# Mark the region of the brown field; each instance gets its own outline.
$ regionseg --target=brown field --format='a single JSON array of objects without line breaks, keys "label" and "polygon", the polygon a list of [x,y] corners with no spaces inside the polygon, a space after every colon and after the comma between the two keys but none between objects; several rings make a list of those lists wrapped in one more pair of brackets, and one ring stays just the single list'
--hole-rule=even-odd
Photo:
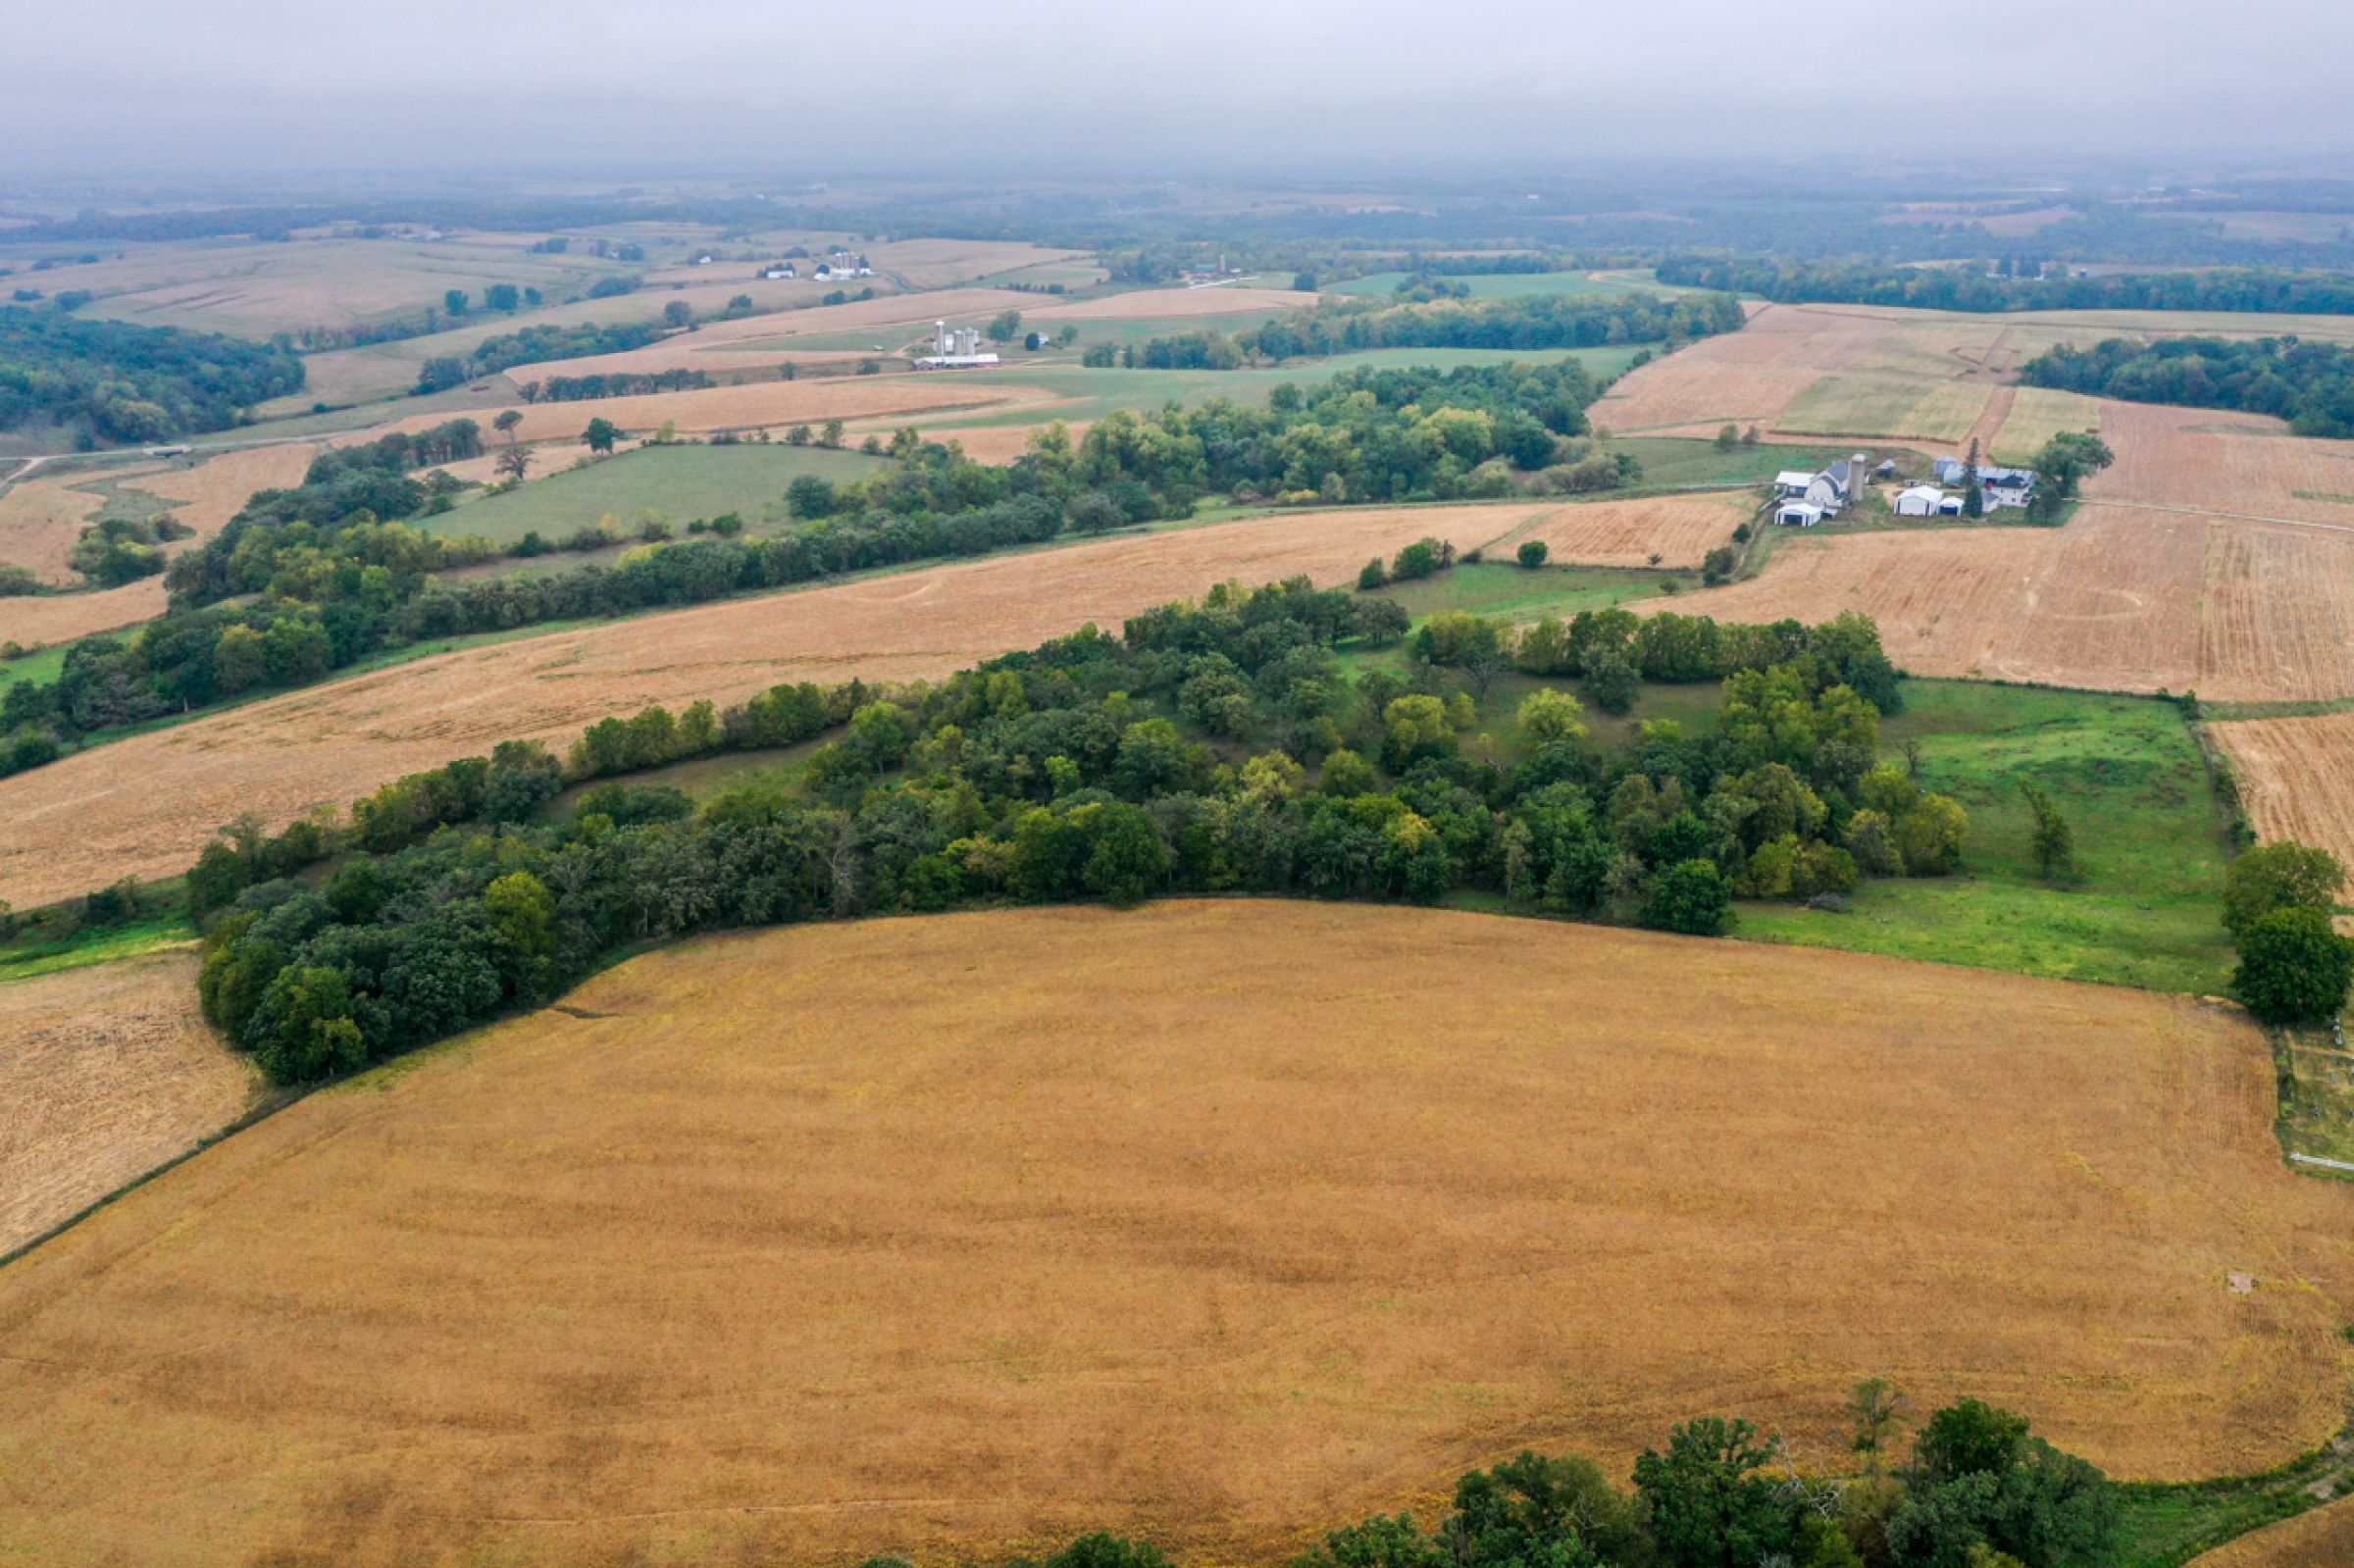
[{"label": "brown field", "polygon": [[310,327],[355,325],[413,315],[456,286],[479,297],[486,285],[500,281],[538,286],[553,299],[581,291],[590,278],[631,269],[579,256],[530,255],[522,246],[319,238],[283,243],[230,241],[142,247],[87,266],[64,266],[42,274],[40,286],[52,293],[87,288],[99,296],[84,314],[147,324],[259,336]]},{"label": "brown field", "polygon": [[257,490],[298,485],[318,449],[313,442],[291,442],[230,450],[186,468],[177,466],[137,481],[135,488],[179,504],[172,513],[174,520],[196,531],[194,538],[175,547],[183,548],[217,534]]},{"label": "brown field", "polygon": [[39,1236],[107,1195],[221,1131],[248,1107],[259,1082],[248,1061],[231,1055],[197,1012],[194,955],[176,953],[74,969],[0,985],[0,1256]]},{"label": "brown field", "polygon": [[39,597],[0,598],[0,641],[16,640],[28,647],[43,646],[138,625],[163,613],[169,602],[160,577],[152,577],[113,589]]},{"label": "brown field", "polygon": [[2277,420],[2226,412],[2110,401],[2100,404],[2100,431],[2117,455],[2116,465],[2092,481],[2087,492],[2105,500],[2169,506],[2226,517],[2254,517],[2325,524],[2354,531],[2354,441],[2297,437]]},{"label": "brown field", "polygon": [[[2197,333],[2243,336],[2278,333],[2280,318],[2229,313],[2045,312],[1991,316],[1841,305],[1769,305],[1759,309],[1741,333],[1706,338],[1628,375],[1591,412],[1596,423],[1617,433],[1709,433],[1723,423],[1758,424],[1766,434],[1799,440],[1812,433],[1957,443],[1968,434],[1984,401],[1969,383],[1999,382],[2026,360],[2059,343],[2089,343],[2108,336],[2156,336]],[[2336,340],[2354,339],[2354,317],[2297,318],[2300,333]],[[2248,423],[2237,416],[2206,415],[2204,423]]]},{"label": "brown field", "polygon": [[[515,367],[504,374],[515,383],[551,377],[624,372],[645,374],[674,369],[706,370],[717,375],[755,369],[769,358],[784,359],[793,337],[876,329],[928,325],[936,320],[993,314],[1008,308],[1032,309],[1040,296],[1007,289],[968,288],[914,295],[892,295],[835,306],[819,306],[709,324],[631,351]],[[828,358],[858,357],[856,350],[827,351]]]},{"label": "brown field", "polygon": [[[167,545],[167,554],[190,548],[217,533],[257,489],[298,483],[315,449],[309,442],[231,450],[190,465],[155,470],[114,470],[111,474],[134,481],[128,487],[175,504],[172,517],[196,531],[192,537]],[[168,601],[160,578],[148,578],[118,588],[46,597],[0,599],[0,639],[43,646],[136,625],[162,614]],[[86,503],[86,510],[74,515],[63,543],[69,549],[84,519],[104,503],[99,495],[64,488],[77,481],[88,483],[93,476],[77,475],[51,480],[31,479],[0,496],[0,531],[20,493],[53,485],[69,506]],[[61,551],[52,582],[76,582],[81,580],[65,569]],[[16,559],[0,533],[0,560]]]},{"label": "brown field", "polygon": [[[90,479],[85,473],[49,477],[36,475],[0,491],[0,564],[28,568],[44,584],[69,587],[83,581],[69,565],[71,551],[85,525],[105,503],[98,493],[72,487]],[[0,600],[0,620],[6,620],[11,605]]]},{"label": "brown field", "polygon": [[[919,427],[925,439],[956,442],[961,445],[967,457],[977,462],[1001,465],[1011,463],[1027,453],[1032,437],[1049,427],[1048,423],[1032,425],[957,428]],[[1074,445],[1083,438],[1092,421],[1061,422]]]},{"label": "brown field", "polygon": [[1917,674],[2044,682],[2124,691],[2187,690],[2220,700],[2328,699],[2354,692],[2354,537],[2092,504],[2063,530],[1943,529],[1779,539],[1766,571],[1756,580],[1660,604],[1737,621],[1818,620],[1851,608],[1875,617],[1892,658]]},{"label": "brown field", "polygon": [[2211,722],[2207,732],[2228,754],[2241,788],[2244,807],[2261,839],[2291,838],[2330,849],[2354,867],[2354,713],[2333,713],[2321,716]]},{"label": "brown field", "polygon": [[[1424,911],[1244,901],[876,921],[701,940],[600,975],[565,1003],[287,1110],[176,1169],[0,1273],[0,1399],[13,1456],[0,1481],[0,1541],[19,1564],[852,1562],[881,1551],[989,1559],[1107,1527],[1214,1560],[1268,1560],[1337,1521],[1436,1502],[1457,1473],[1528,1446],[1592,1450],[1615,1472],[1682,1417],[1738,1410],[1817,1445],[1855,1377],[1890,1374],[1925,1408],[1968,1391],[2025,1411],[2050,1438],[2125,1477],[2182,1477],[2262,1467],[2335,1432],[2350,1350],[2336,1332],[2354,1282],[2354,1195],[2285,1172],[2272,1140],[2272,1060],[2253,1028],[2191,1000],[1841,954]],[[1487,997],[1480,1009],[1416,1008],[1439,992]]]},{"label": "brown field", "polygon": [[390,430],[423,430],[463,414],[486,426],[503,408],[516,408],[525,416],[516,436],[524,441],[578,439],[590,419],[601,417],[630,431],[650,430],[671,420],[685,432],[786,428],[794,424],[876,418],[928,411],[999,407],[1047,400],[1048,395],[1035,388],[993,379],[912,375],[749,382],[693,390],[534,405],[515,400],[475,409],[410,416],[395,423],[350,433],[349,440],[373,439]]},{"label": "brown field", "polygon": [[2191,1568],[2343,1568],[2354,1559],[2354,1500],[2342,1499],[2253,1533],[2193,1560]]},{"label": "brown field", "polygon": [[1234,577],[1254,583],[1305,573],[1327,584],[1352,580],[1362,561],[1432,533],[1466,548],[1492,539],[1549,507],[1503,505],[1304,513],[1108,539],[713,605],[468,649],[340,680],[92,748],[0,782],[0,896],[26,909],[133,875],[151,879],[182,871],[215,830],[248,809],[280,824],[321,805],[340,806],[385,781],[524,735],[567,741],[590,721],[654,702],[735,701],[784,680],[933,679],[1094,622],[1112,628],[1128,616]]},{"label": "brown field", "polygon": [[1552,562],[1629,567],[1649,566],[1655,553],[1663,567],[1698,567],[1709,550],[1729,543],[1733,530],[1756,515],[1753,497],[1745,491],[1583,502],[1561,506],[1536,518],[1485,548],[1497,560],[1508,560],[1520,542],[1534,537],[1547,543]]},{"label": "brown field", "polygon": [[1191,318],[1312,308],[1319,296],[1283,288],[1220,286],[1204,288],[1173,288],[1134,291],[1087,300],[1038,304],[1034,295],[1023,313],[1043,321]]}]

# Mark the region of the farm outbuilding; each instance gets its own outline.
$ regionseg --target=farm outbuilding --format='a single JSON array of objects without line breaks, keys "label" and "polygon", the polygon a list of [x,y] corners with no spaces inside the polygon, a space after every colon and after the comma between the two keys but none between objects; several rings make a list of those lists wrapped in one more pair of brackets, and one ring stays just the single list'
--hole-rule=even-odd
[{"label": "farm outbuilding", "polygon": [[1826,514],[1825,508],[1809,500],[1793,499],[1785,502],[1775,511],[1774,520],[1777,525],[1811,528],[1820,523]]},{"label": "farm outbuilding", "polygon": [[1935,486],[1917,485],[1900,492],[1895,500],[1894,509],[1899,517],[1930,517],[1938,515],[1946,499],[1944,492]]},{"label": "farm outbuilding", "polygon": [[1786,497],[1803,495],[1817,477],[1808,471],[1784,471],[1776,475],[1774,482],[1779,493]]}]

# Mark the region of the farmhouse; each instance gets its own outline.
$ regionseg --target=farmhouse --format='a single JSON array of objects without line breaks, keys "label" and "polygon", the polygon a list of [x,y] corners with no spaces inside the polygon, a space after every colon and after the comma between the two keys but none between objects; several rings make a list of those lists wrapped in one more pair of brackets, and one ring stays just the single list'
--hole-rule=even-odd
[{"label": "farmhouse", "polygon": [[2036,476],[2030,471],[2006,468],[1981,468],[1978,476],[1986,508],[1990,510],[2002,507],[2025,507],[2031,499]]},{"label": "farmhouse", "polygon": [[1944,492],[1935,486],[1922,484],[1910,487],[1899,493],[1895,500],[1894,509],[1896,515],[1904,517],[1930,517],[1940,515],[1946,499]]}]

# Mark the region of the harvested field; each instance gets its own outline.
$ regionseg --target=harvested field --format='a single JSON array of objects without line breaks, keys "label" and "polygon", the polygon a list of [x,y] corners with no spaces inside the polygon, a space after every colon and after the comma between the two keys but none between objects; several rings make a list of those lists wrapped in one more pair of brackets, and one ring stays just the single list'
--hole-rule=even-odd
[{"label": "harvested field", "polygon": [[1875,618],[1890,657],[1916,674],[2028,681],[2126,691],[2210,689],[2200,671],[2201,585],[2208,528],[2201,521],[2087,508],[2064,530],[1971,528],[1872,532],[1836,537],[1780,537],[1761,577],[1654,605],[1742,622],[1772,622],[1792,615],[1812,624],[1853,608]]},{"label": "harvested field", "polygon": [[2330,849],[2354,867],[2354,712],[2314,716],[2211,722],[2207,732],[2227,753],[2240,786],[2243,805],[2261,839],[2293,839]]},{"label": "harvested field", "polygon": [[2354,531],[2354,441],[2293,436],[2282,423],[2254,415],[2107,400],[2100,403],[2100,432],[2116,453],[2116,464],[2087,483],[2087,493],[2102,500],[2162,505],[2226,517],[2250,517],[2320,523]]},{"label": "harvested field", "polygon": [[174,520],[196,531],[193,538],[173,547],[181,549],[216,535],[257,490],[298,485],[318,449],[312,442],[293,442],[230,450],[189,467],[175,467],[137,481],[134,488],[178,504],[172,514]]},{"label": "harvested field", "polygon": [[[959,443],[968,458],[976,462],[999,465],[1010,464],[1028,452],[1032,438],[1049,426],[1044,423],[1032,425],[955,428],[919,427],[925,439]],[[1092,421],[1062,422],[1074,446],[1082,440]]]},{"label": "harvested field", "polygon": [[0,782],[0,896],[26,909],[133,874],[150,879],[182,871],[217,828],[249,809],[281,824],[321,805],[337,806],[388,780],[523,735],[567,741],[593,719],[652,702],[735,701],[784,680],[932,679],[1095,622],[1111,628],[1127,616],[1235,577],[1254,583],[1305,573],[1327,584],[1351,581],[1364,560],[1432,533],[1464,548],[1490,540],[1549,507],[1505,505],[1357,510],[1291,515],[1107,539],[708,606],[477,647],[347,678],[93,748]]},{"label": "harvested field", "polygon": [[1041,266],[1052,266],[1087,260],[1087,252],[1043,247],[1024,241],[998,241],[957,238],[915,238],[860,247],[878,275],[902,279],[908,287],[935,291],[958,283]]},{"label": "harvested field", "polygon": [[160,576],[144,579],[118,588],[48,596],[0,598],[0,641],[16,640],[29,646],[44,646],[137,625],[163,614],[169,601]]},{"label": "harvested field", "polygon": [[[973,288],[913,295],[896,295],[833,306],[821,306],[707,324],[635,350],[515,367],[504,374],[516,383],[558,376],[580,376],[620,372],[645,374],[674,369],[705,370],[717,375],[749,370],[760,363],[753,343],[772,353],[793,349],[793,339],[846,331],[923,326],[945,318],[994,314],[1006,308],[1027,309],[1040,297],[1016,290]],[[829,352],[827,358],[860,357],[858,350]]]},{"label": "harvested field", "polygon": [[[71,474],[50,478],[36,475],[0,491],[0,564],[26,568],[50,586],[72,586],[84,581],[69,566],[71,553],[83,528],[104,505],[104,498],[95,492],[73,487],[90,481],[88,474]],[[5,621],[13,605],[0,600],[0,621]]]},{"label": "harvested field", "polygon": [[2258,1531],[2194,1559],[2191,1568],[2343,1568],[2354,1559],[2354,1500],[2342,1499]]},{"label": "harvested field", "polygon": [[[2256,1469],[2334,1433],[2349,1352],[2336,1331],[2354,1275],[2354,1193],[2286,1173],[2272,1143],[2272,1059],[2253,1028],[2191,1001],[1895,961],[1429,911],[1242,901],[865,922],[716,938],[633,960],[543,1012],[293,1107],[168,1174],[0,1273],[0,1407],[14,1412],[0,1527],[19,1563],[535,1563],[997,1558],[1100,1527],[1216,1560],[1274,1560],[1334,1522],[1437,1502],[1457,1472],[1529,1446],[1593,1450],[1616,1473],[1679,1418],[1733,1409],[1803,1434],[1828,1429],[1854,1377],[1888,1373],[1924,1408],[1969,1391],[2026,1412],[2050,1438],[2127,1477]],[[1481,1008],[1416,1008],[1435,994],[1479,994]]]},{"label": "harvested field", "polygon": [[1980,443],[1990,460],[2000,464],[2026,465],[2053,435],[2064,432],[2097,431],[2101,426],[2101,401],[2074,393],[2038,387],[2019,386],[1997,390],[2011,393],[2007,414],[1989,439]]},{"label": "harvested field", "polygon": [[259,1083],[248,1061],[230,1054],[197,1011],[195,956],[178,953],[72,969],[0,985],[0,1256],[37,1237],[221,1130],[245,1111]]},{"label": "harvested field", "polygon": [[1024,309],[1025,317],[1045,321],[1082,321],[1132,318],[1194,318],[1312,308],[1317,302],[1318,295],[1280,288],[1223,286],[1203,288],[1173,288],[1141,290],[1079,301],[1037,304],[1035,295]]},{"label": "harvested field", "polygon": [[[743,430],[950,409],[994,408],[1049,400],[1041,390],[993,379],[901,376],[758,381],[694,390],[532,405],[510,402],[463,412],[486,425],[501,408],[516,407],[525,415],[516,438],[528,442],[579,438],[590,419],[601,417],[626,430],[642,432],[674,420],[682,431]],[[412,416],[397,423],[352,433],[351,440],[370,440],[391,429],[418,430],[458,416],[451,412]]]},{"label": "harvested field", "polygon": [[1766,572],[1755,581],[1681,598],[1675,606],[1738,621],[1816,620],[1852,608],[1874,616],[1893,659],[1919,674],[2043,682],[2120,691],[2196,690],[2209,698],[2230,701],[2331,699],[2354,692],[2354,537],[2277,530],[2128,508],[2087,505],[2064,531],[1985,529],[1904,531],[1780,540]]},{"label": "harvested field", "polygon": [[1506,560],[1524,539],[1541,539],[1548,545],[1552,563],[1637,567],[1656,564],[1667,567],[1698,567],[1710,550],[1729,543],[1733,530],[1756,515],[1753,496],[1743,491],[1595,501],[1563,505],[1537,518],[1485,548],[1497,559]]},{"label": "harvested field", "polygon": [[1725,422],[1770,427],[1818,377],[1853,364],[1884,330],[1884,322],[1799,307],[1768,306],[1753,317],[1741,331],[1703,339],[1627,375],[1589,412],[1595,424],[1620,434],[1707,427],[1709,433]]},{"label": "harvested field", "polygon": [[1891,375],[1859,374],[1827,376],[1817,380],[1783,409],[1776,422],[1777,433],[1869,437],[1955,442],[1964,440],[1977,423],[1996,387],[1988,381],[1957,379],[1927,379]]}]

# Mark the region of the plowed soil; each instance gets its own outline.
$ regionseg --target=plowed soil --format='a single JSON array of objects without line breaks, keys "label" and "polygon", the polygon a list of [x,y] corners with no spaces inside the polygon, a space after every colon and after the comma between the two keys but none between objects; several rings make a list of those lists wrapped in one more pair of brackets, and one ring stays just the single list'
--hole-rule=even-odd
[{"label": "plowed soil", "polygon": [[100,746],[0,782],[0,895],[25,909],[133,875],[151,879],[181,871],[216,830],[248,809],[281,823],[324,804],[337,806],[390,779],[526,735],[565,741],[604,714],[705,697],[727,704],[781,681],[935,678],[1094,622],[1114,628],[1124,617],[1235,577],[1254,583],[1305,573],[1327,584],[1352,580],[1362,561],[1432,533],[1465,548],[1487,541],[1549,507],[1468,506],[1306,513],[1104,540],[716,605],[465,650],[331,683]]},{"label": "plowed soil", "polygon": [[729,936],[636,959],[540,1013],[289,1109],[194,1158],[0,1272],[0,1400],[14,1444],[0,1487],[0,1533],[19,1564],[299,1562],[375,1565],[1004,1559],[1098,1528],[1151,1537],[1192,1561],[1279,1561],[1336,1522],[1437,1503],[1457,1473],[1528,1447],[1592,1451],[1615,1473],[1681,1418],[1734,1410],[1813,1440],[1858,1376],[1889,1374],[1925,1409],[1968,1391],[2023,1411],[2053,1440],[2128,1478],[2237,1473],[2288,1458],[2336,1431],[2350,1349],[2338,1333],[2354,1277],[2354,1192],[2290,1175],[2274,1148],[2272,1059],[2251,1026],[2187,999],[1842,954],[1428,911],[1240,901],[882,921]]}]

